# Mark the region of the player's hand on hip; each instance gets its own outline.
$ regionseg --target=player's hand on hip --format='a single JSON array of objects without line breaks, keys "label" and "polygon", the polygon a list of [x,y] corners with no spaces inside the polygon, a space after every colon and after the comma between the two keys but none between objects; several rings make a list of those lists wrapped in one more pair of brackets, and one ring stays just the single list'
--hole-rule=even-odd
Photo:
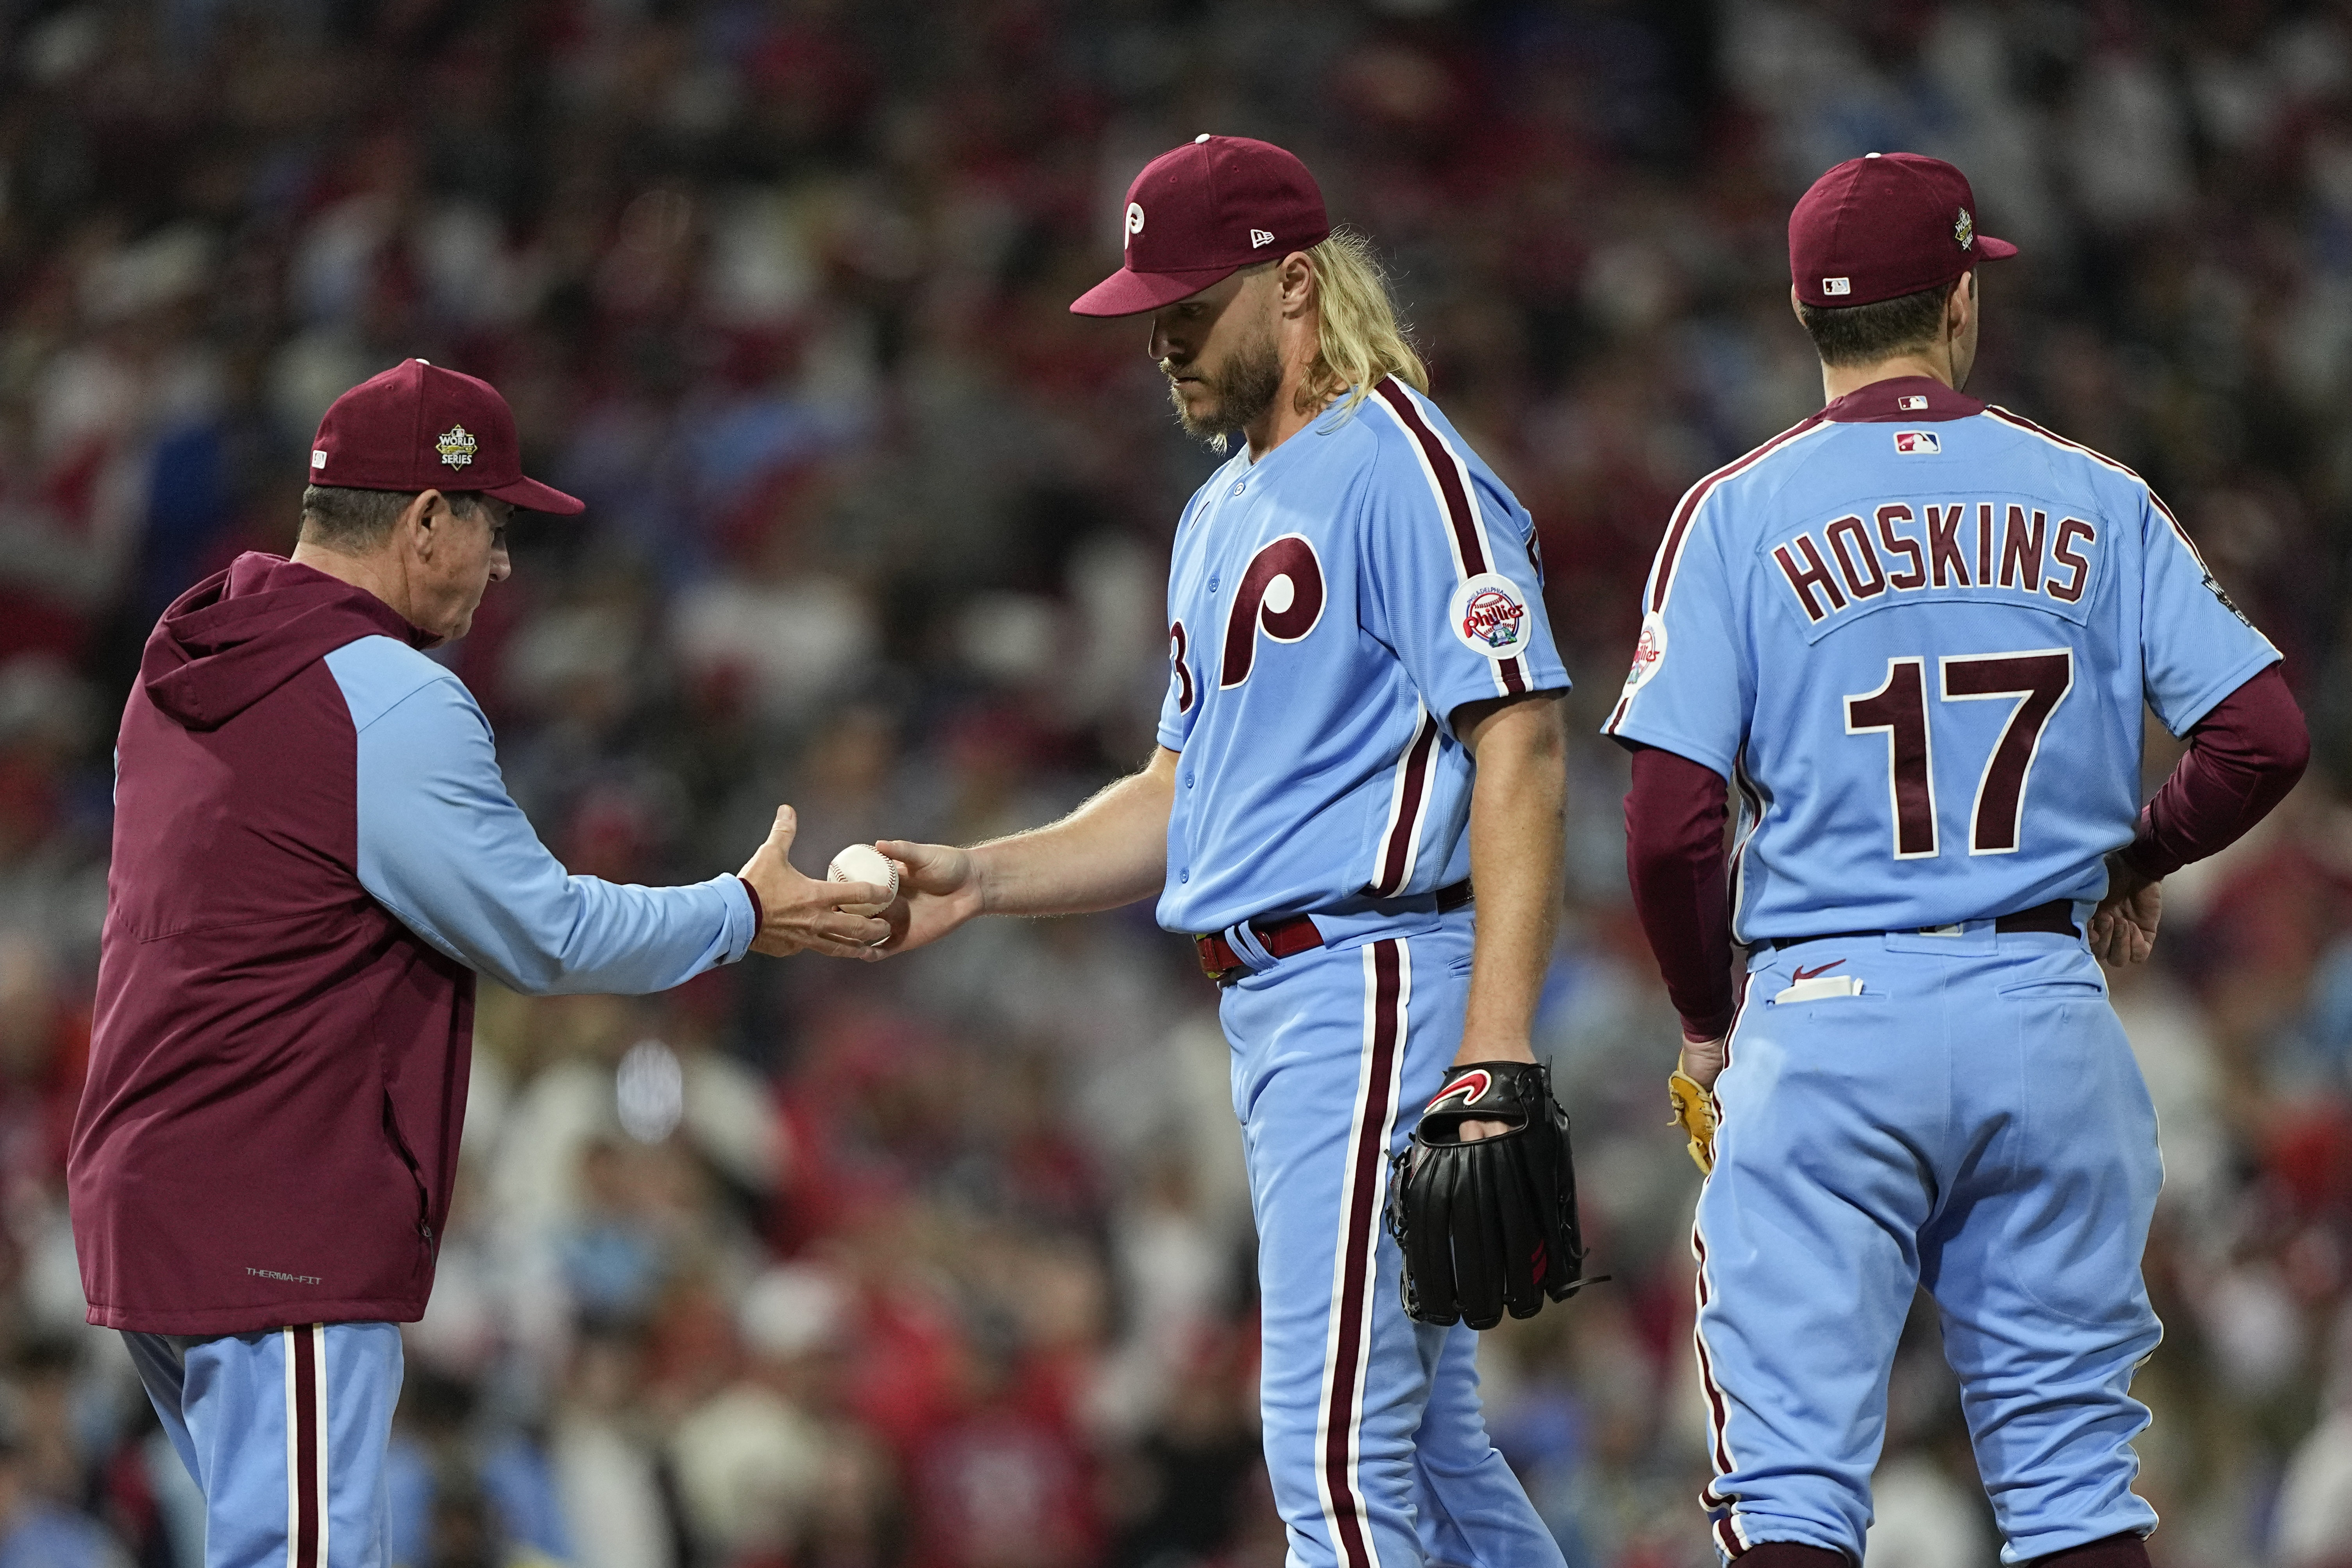
[{"label": "player's hand on hip", "polygon": [[886,955],[912,950],[939,940],[983,911],[982,868],[971,851],[949,846],[884,839],[877,847],[905,868],[900,879],[900,896],[883,915],[892,932],[881,950]]},{"label": "player's hand on hip", "polygon": [[2107,857],[2108,889],[2088,921],[2088,943],[2095,957],[2111,967],[2146,962],[2151,954],[2160,916],[2160,885],[2129,868],[2117,855]]},{"label": "player's hand on hip", "polygon": [[788,858],[797,829],[796,814],[789,805],[779,806],[770,836],[738,873],[758,894],[763,920],[751,950],[772,956],[787,956],[804,950],[869,962],[880,955],[877,946],[892,929],[882,919],[845,912],[844,906],[881,903],[891,898],[888,888],[863,882],[841,882],[808,878],[792,866]]}]

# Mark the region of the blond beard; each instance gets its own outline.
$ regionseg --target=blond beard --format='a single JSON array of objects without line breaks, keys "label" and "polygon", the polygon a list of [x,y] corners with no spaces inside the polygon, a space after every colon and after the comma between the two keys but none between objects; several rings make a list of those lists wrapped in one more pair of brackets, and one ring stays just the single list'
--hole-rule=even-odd
[{"label": "blond beard", "polygon": [[[1200,384],[1215,397],[1208,408],[1197,416],[1188,413],[1179,386],[1171,381],[1171,397],[1181,426],[1187,435],[1201,440],[1221,455],[1228,450],[1231,432],[1245,427],[1272,409],[1282,387],[1283,367],[1274,338],[1270,331],[1253,342],[1236,347],[1222,374],[1213,380],[1204,376]],[[1162,361],[1163,373],[1171,367]]]}]

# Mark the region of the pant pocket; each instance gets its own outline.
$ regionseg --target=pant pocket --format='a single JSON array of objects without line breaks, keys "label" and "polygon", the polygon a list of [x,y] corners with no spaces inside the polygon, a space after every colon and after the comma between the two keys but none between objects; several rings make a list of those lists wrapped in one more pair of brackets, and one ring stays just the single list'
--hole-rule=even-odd
[{"label": "pant pocket", "polygon": [[2063,1002],[2082,1002],[2105,999],[2107,991],[2103,983],[2095,979],[2066,977],[2032,980],[2000,988],[1998,994],[2005,999],[2022,1000],[2040,998]]}]

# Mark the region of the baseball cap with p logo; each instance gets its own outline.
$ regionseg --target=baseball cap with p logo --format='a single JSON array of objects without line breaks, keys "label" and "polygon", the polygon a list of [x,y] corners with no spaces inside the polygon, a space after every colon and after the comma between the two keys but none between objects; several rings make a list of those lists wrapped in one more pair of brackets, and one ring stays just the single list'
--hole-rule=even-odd
[{"label": "baseball cap with p logo", "polygon": [[1966,175],[1948,163],[1915,153],[1873,153],[1838,164],[1820,177],[1799,201],[1790,218],[1789,237],[1792,279],[1800,300],[1815,307],[1847,307],[1874,303],[1947,284],[1981,261],[2013,257],[2016,246],[1976,231],[1975,201]]},{"label": "baseball cap with p logo", "polygon": [[512,412],[503,396],[486,381],[411,358],[341,394],[324,415],[312,441],[309,481],[316,485],[414,492],[430,489],[481,492],[520,508],[560,514],[579,514],[586,503],[522,474],[519,437]]},{"label": "baseball cap with p logo", "polygon": [[1122,268],[1071,304],[1072,313],[1110,318],[1153,310],[1209,287],[1243,268],[1310,247],[1329,237],[1330,226],[1319,188],[1303,163],[1284,149],[1253,139],[1205,134],[1150,162],[1129,186],[1123,221]]}]

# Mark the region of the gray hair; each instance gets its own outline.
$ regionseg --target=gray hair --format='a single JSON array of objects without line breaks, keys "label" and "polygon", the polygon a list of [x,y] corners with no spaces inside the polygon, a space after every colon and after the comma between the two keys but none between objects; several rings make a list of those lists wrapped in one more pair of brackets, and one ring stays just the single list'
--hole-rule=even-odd
[{"label": "gray hair", "polygon": [[[384,543],[394,524],[421,492],[310,485],[304,491],[301,507],[299,540],[347,553],[365,552]],[[477,491],[445,491],[454,511],[469,517],[479,510],[480,497]]]}]

